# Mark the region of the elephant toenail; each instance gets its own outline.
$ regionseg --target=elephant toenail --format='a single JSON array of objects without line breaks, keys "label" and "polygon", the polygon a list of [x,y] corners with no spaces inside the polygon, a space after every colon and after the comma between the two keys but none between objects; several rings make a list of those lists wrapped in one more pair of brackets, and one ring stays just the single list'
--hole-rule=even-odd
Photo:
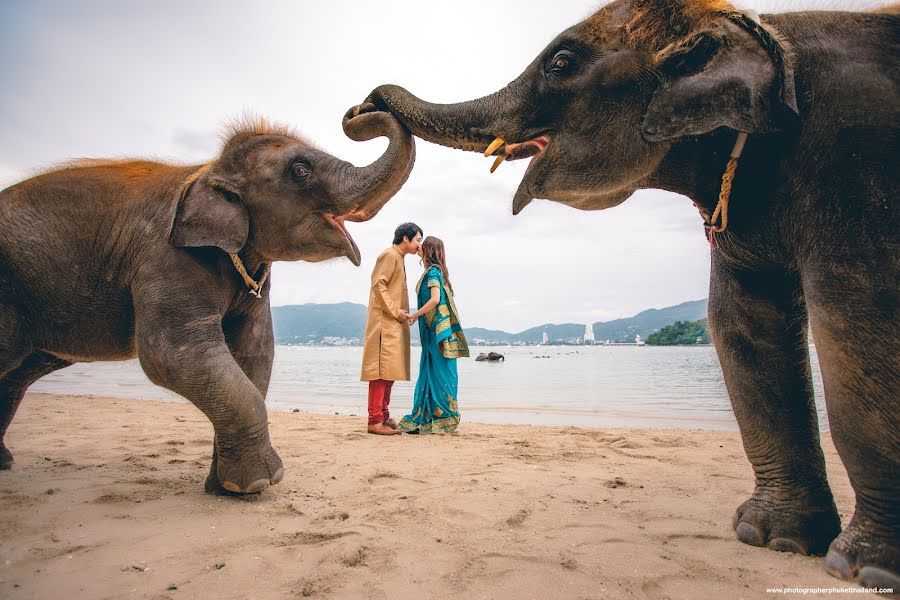
[{"label": "elephant toenail", "polygon": [[740,522],[735,528],[735,533],[740,541],[747,544],[757,546],[765,546],[765,541],[762,534],[758,528],[746,522]]},{"label": "elephant toenail", "polygon": [[255,481],[248,485],[245,491],[247,493],[256,493],[261,491],[269,486],[269,479],[260,479]]},{"label": "elephant toenail", "polygon": [[274,485],[281,481],[284,475],[284,471],[283,467],[277,470],[270,478],[270,484]]},{"label": "elephant toenail", "polygon": [[826,571],[833,576],[846,581],[850,581],[854,578],[855,570],[850,564],[846,557],[834,550],[829,550],[824,560],[824,566]]},{"label": "elephant toenail", "polygon": [[237,493],[241,493],[243,490],[236,484],[230,481],[222,482],[222,487],[229,491]]},{"label": "elephant toenail", "polygon": [[805,555],[809,554],[806,548],[796,541],[791,539],[778,537],[770,540],[768,544],[769,548],[777,551],[786,552],[790,552]]},{"label": "elephant toenail", "polygon": [[871,566],[866,566],[859,569],[858,582],[861,586],[872,589],[880,588],[883,589],[892,589],[895,591],[900,590],[900,575],[879,567]]}]

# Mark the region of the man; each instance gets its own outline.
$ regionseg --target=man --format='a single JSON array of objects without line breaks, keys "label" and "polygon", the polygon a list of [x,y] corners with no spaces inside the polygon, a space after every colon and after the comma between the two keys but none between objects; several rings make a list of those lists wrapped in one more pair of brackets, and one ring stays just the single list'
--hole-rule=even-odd
[{"label": "man", "polygon": [[361,374],[361,381],[369,381],[368,406],[368,432],[380,435],[393,435],[401,433],[394,420],[390,418],[389,409],[391,387],[396,380],[410,381],[410,335],[408,314],[409,304],[404,258],[408,254],[416,254],[422,242],[423,230],[413,223],[404,223],[394,231],[393,245],[378,256],[372,275]]}]

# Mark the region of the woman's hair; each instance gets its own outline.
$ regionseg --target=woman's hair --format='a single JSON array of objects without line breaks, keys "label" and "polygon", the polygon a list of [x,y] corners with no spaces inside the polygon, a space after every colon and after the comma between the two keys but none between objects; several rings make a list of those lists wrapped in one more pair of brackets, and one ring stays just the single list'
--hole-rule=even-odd
[{"label": "woman's hair", "polygon": [[450,281],[449,272],[446,265],[446,261],[444,245],[441,239],[433,236],[428,236],[423,241],[421,245],[424,264],[426,269],[434,265],[438,266],[441,270],[444,278],[451,292],[453,291],[452,285]]},{"label": "woman's hair", "polygon": [[417,224],[409,222],[399,225],[395,230],[392,244],[397,245],[403,242],[404,238],[408,239],[410,242],[418,234],[423,234],[421,229]]}]

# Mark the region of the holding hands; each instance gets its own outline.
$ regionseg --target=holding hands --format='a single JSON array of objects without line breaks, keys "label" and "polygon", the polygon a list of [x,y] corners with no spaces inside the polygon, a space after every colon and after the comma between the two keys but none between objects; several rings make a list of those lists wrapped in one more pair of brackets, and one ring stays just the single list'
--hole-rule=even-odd
[{"label": "holding hands", "polygon": [[401,310],[396,320],[401,324],[405,323],[411,326],[416,321],[417,317],[415,314],[411,314],[404,310]]}]

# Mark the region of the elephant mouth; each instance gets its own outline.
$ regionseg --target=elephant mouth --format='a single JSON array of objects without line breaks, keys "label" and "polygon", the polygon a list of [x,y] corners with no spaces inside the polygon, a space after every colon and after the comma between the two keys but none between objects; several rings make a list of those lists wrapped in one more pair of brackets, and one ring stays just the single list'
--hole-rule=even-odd
[{"label": "elephant mouth", "polygon": [[526,169],[525,174],[513,199],[513,214],[516,215],[536,197],[532,190],[533,176],[529,179],[532,170],[543,155],[551,142],[551,137],[547,133],[527,140],[523,142],[507,143],[498,135],[483,153],[487,157],[496,153],[496,157],[490,170],[492,174],[505,160],[517,160],[530,157],[531,159]]},{"label": "elephant mouth", "polygon": [[344,225],[345,217],[328,213],[323,215],[326,221],[339,232],[344,237],[346,248],[346,257],[356,266],[360,266],[361,262],[361,255],[358,247]]},{"label": "elephant mouth", "polygon": [[526,175],[540,158],[551,141],[549,136],[544,134],[520,143],[507,143],[499,136],[488,146],[483,155],[487,157],[495,154],[496,157],[491,168],[491,174],[505,161],[510,160],[518,160],[531,157],[531,159],[526,170]]}]

